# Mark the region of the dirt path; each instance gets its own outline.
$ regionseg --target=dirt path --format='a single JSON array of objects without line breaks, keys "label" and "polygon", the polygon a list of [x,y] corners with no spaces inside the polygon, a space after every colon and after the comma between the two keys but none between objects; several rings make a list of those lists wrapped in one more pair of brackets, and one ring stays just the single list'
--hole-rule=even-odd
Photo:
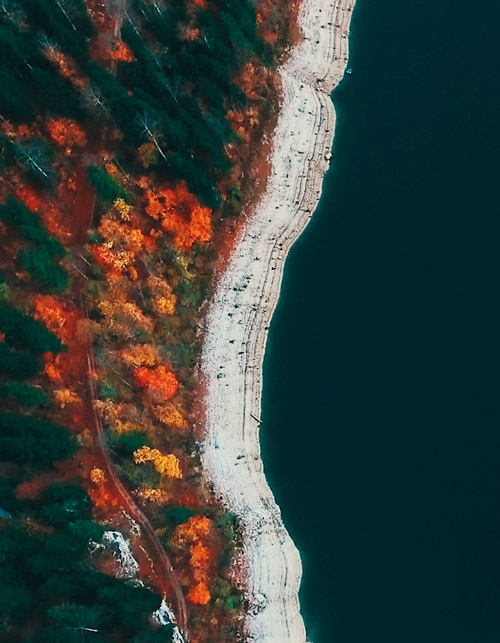
[{"label": "dirt path", "polygon": [[[94,373],[95,369],[94,355],[91,342],[86,345],[87,355],[89,400],[91,406],[96,444],[102,456],[107,480],[113,487],[113,495],[120,500],[123,512],[141,526],[143,536],[146,541],[145,550],[149,555],[152,571],[156,577],[157,584],[163,593],[163,597],[172,596],[172,590],[176,605],[176,617],[177,623],[187,642],[187,635],[188,613],[182,588],[175,574],[170,560],[158,539],[148,519],[138,506],[117,475],[108,450],[105,433],[100,416],[95,410],[96,390]],[[87,307],[82,293],[79,304],[83,314],[87,319]]]},{"label": "dirt path", "polygon": [[[143,548],[147,555],[155,585],[164,598],[170,598],[173,602],[177,624],[185,640],[188,641],[188,612],[182,588],[174,571],[170,560],[158,539],[151,524],[117,475],[107,446],[106,437],[100,416],[96,411],[95,358],[91,339],[88,337],[85,342],[88,387],[87,396],[87,408],[95,443],[111,495],[119,501],[123,514],[128,517],[131,523],[130,528],[134,527],[132,520],[140,526]],[[75,197],[72,238],[80,247],[88,238],[89,230],[92,226],[95,207],[95,196],[94,191],[87,177],[86,170],[82,166],[77,173],[77,193]],[[88,312],[84,294],[85,265],[82,263],[82,269],[74,281],[73,294],[82,319],[88,319]]]}]

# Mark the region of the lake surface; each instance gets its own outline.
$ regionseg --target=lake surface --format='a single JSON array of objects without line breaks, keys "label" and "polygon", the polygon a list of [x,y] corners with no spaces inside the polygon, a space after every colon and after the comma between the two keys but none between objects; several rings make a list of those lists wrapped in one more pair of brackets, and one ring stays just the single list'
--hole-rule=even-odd
[{"label": "lake surface", "polygon": [[302,553],[305,572],[300,600],[312,643],[498,643],[500,639],[500,363],[499,249],[500,133],[499,47],[500,2],[471,3],[464,0],[358,0],[352,25],[351,64],[355,72],[334,92],[338,121],[333,160],[319,209],[287,261],[282,296],[273,322],[265,361],[262,435],[265,469],[289,530]]}]

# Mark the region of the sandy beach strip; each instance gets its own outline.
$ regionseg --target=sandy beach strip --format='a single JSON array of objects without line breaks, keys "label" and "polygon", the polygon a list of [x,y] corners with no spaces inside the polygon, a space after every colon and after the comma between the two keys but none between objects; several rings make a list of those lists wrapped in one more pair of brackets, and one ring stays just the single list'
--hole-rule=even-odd
[{"label": "sandy beach strip", "polygon": [[[283,524],[280,511],[265,478],[260,452],[259,436],[262,384],[262,368],[269,324],[279,297],[285,259],[290,248],[310,220],[319,200],[324,175],[329,166],[335,125],[335,112],[329,95],[343,77],[348,59],[348,38],[354,0],[303,0],[298,22],[305,37],[280,69],[283,104],[273,141],[272,172],[264,196],[251,212],[226,269],[219,279],[207,316],[201,366],[206,382],[206,412],[207,426],[203,457],[207,473],[223,503],[241,518],[244,531],[244,558],[248,571],[248,597],[252,606],[245,621],[249,640],[261,643],[305,643],[306,634],[298,599],[302,570],[299,553]],[[297,463],[290,463],[291,474]]]}]

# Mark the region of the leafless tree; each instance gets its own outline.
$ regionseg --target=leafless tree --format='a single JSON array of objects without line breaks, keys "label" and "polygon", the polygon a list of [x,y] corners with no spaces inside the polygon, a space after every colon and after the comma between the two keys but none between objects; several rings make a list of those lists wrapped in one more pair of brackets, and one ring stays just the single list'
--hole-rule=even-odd
[{"label": "leafless tree", "polygon": [[159,136],[158,129],[159,131],[159,121],[146,112],[142,114],[138,114],[136,118],[137,122],[142,128],[143,132],[153,143],[161,156],[165,161],[168,161],[160,145],[158,140]]},{"label": "leafless tree", "polygon": [[77,31],[77,29],[68,13],[65,8],[68,4],[67,0],[55,0],[56,3],[59,8],[71,26],[74,31]]},{"label": "leafless tree", "polygon": [[36,174],[39,174],[45,178],[48,179],[52,173],[47,155],[44,149],[36,143],[24,145],[15,144],[15,156],[18,162],[24,165],[30,169]]},{"label": "leafless tree", "polygon": [[15,25],[18,26],[23,22],[24,18],[24,13],[22,9],[22,4],[15,0],[0,0],[0,16],[4,16],[8,20]]},{"label": "leafless tree", "polygon": [[105,100],[100,91],[96,88],[90,85],[83,92],[83,99],[85,103],[89,108],[102,114],[107,113],[108,109]]}]

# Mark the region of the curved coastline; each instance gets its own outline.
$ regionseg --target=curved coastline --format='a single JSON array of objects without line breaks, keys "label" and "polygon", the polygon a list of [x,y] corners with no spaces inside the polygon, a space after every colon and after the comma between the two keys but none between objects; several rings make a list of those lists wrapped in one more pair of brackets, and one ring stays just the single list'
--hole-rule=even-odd
[{"label": "curved coastline", "polygon": [[309,221],[319,201],[324,174],[329,167],[335,124],[335,114],[330,94],[343,77],[348,59],[348,38],[354,0],[302,0],[298,22],[304,37],[280,70],[283,103],[274,135],[271,157],[272,171],[265,194],[252,210],[225,269],[219,279],[206,318],[201,367],[206,383],[206,430],[203,459],[212,483],[222,502],[241,518],[244,534],[244,559],[248,572],[247,597],[251,606],[246,622],[248,640],[260,643],[305,643],[306,634],[298,599],[302,570],[300,556],[282,521],[280,511],[265,478],[260,452],[259,435],[263,362],[269,324],[278,301],[285,260],[290,249]]}]

